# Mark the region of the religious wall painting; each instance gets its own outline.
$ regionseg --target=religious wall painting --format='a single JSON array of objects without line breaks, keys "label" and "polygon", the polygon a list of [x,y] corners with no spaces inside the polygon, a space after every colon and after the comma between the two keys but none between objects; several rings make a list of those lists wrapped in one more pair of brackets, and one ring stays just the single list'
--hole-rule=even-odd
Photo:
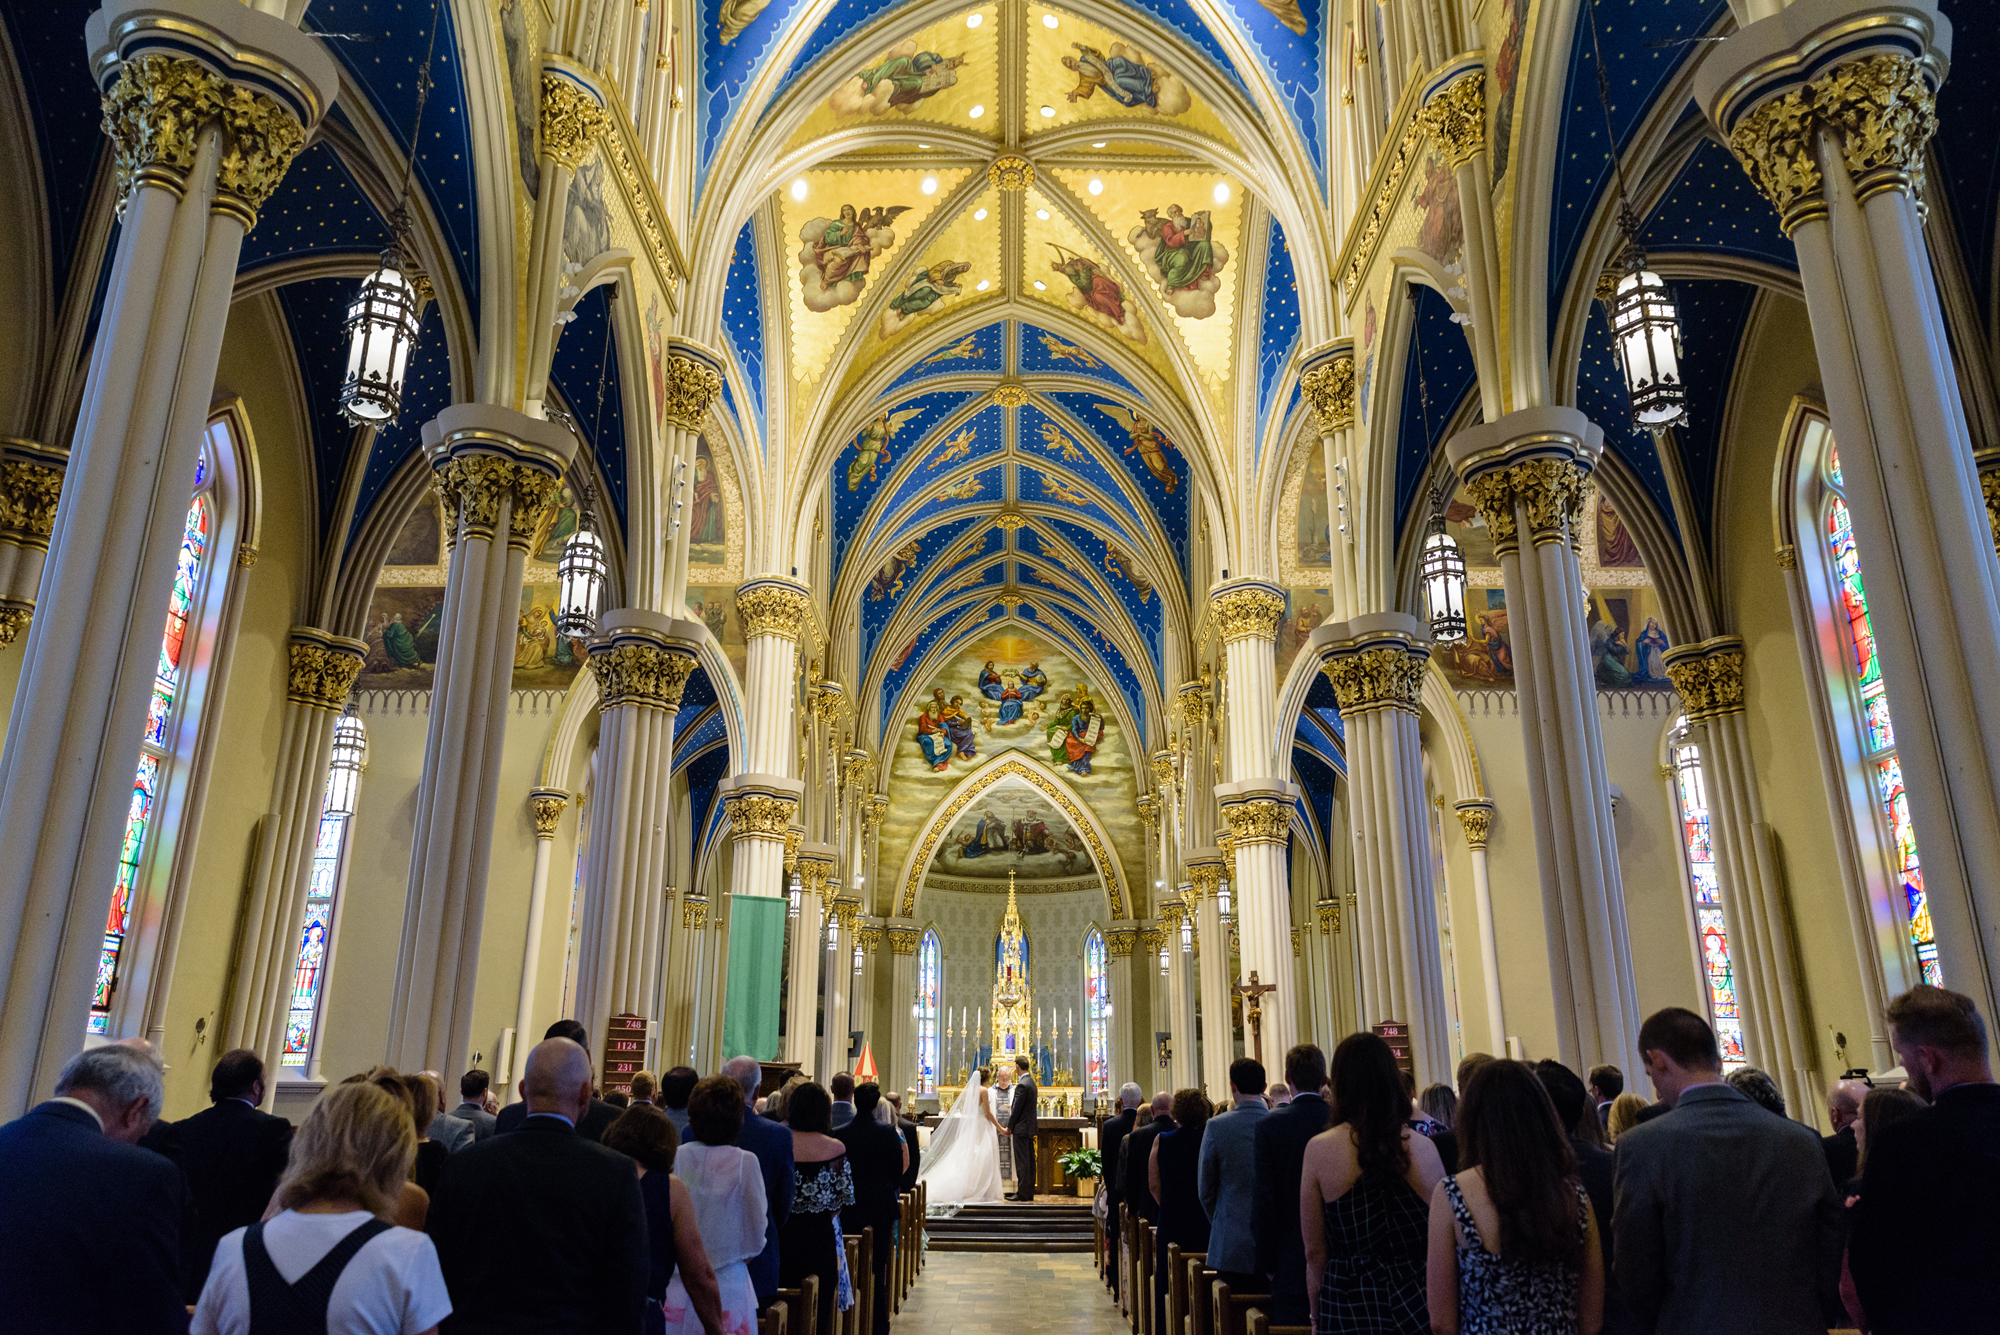
[{"label": "religious wall painting", "polygon": [[664,320],[661,314],[658,294],[653,294],[649,299],[644,319],[654,406],[655,430],[663,429],[666,394],[664,367]]},{"label": "religious wall painting", "polygon": [[865,594],[869,601],[894,601],[904,589],[907,582],[906,576],[921,556],[921,540],[913,539],[894,551],[870,580]]},{"label": "religious wall painting", "polygon": [[1302,566],[1329,566],[1331,559],[1331,531],[1325,458],[1323,451],[1308,447],[1295,515],[1295,547],[1297,562]]},{"label": "religious wall painting", "polygon": [[771,0],[720,0],[717,9],[718,42],[727,46],[756,20],[768,5]]},{"label": "religious wall painting", "polygon": [[514,650],[513,689],[566,689],[583,663],[586,652],[586,641],[562,636],[555,625],[560,602],[558,584],[525,583],[521,590]]},{"label": "religious wall painting", "polygon": [[1216,295],[1221,285],[1220,273],[1230,260],[1230,251],[1216,238],[1211,210],[1202,209],[1189,216],[1178,203],[1169,204],[1163,214],[1158,208],[1146,208],[1139,213],[1140,223],[1127,236],[1150,276],[1159,286],[1163,298],[1182,318],[1205,319],[1217,313]]},{"label": "religious wall painting", "polygon": [[943,366],[958,361],[978,360],[983,353],[977,343],[978,336],[975,332],[923,358],[918,364],[922,369]]},{"label": "religious wall painting", "polygon": [[1607,568],[1642,568],[1644,562],[1630,533],[1609,501],[1598,493],[1596,505],[1596,539],[1597,565]]},{"label": "religious wall painting", "polygon": [[856,493],[864,482],[878,482],[880,466],[893,460],[890,447],[896,436],[907,423],[921,415],[921,407],[892,412],[883,412],[860,430],[851,446],[853,457],[848,460],[845,476],[847,491]]},{"label": "religious wall painting", "polygon": [[566,262],[581,266],[612,247],[612,222],[604,191],[604,168],[601,156],[589,156],[578,168],[569,193],[564,221],[562,249]]},{"label": "religious wall painting", "polygon": [[569,539],[579,530],[580,514],[577,499],[567,483],[559,487],[555,503],[544,510],[531,536],[529,549],[531,561],[552,565],[560,562]]},{"label": "religious wall painting", "polygon": [[1140,564],[1132,555],[1115,544],[1107,542],[1102,560],[1104,572],[1111,575],[1114,588],[1121,582],[1131,588],[1139,603],[1143,605],[1150,599],[1154,591],[1153,582]]},{"label": "religious wall painting", "polygon": [[907,279],[901,291],[890,297],[881,317],[880,334],[885,339],[892,337],[921,316],[938,311],[948,298],[962,295],[961,278],[973,267],[970,261],[947,259],[925,265]]},{"label": "religious wall painting", "polygon": [[1063,289],[1063,300],[1073,311],[1137,344],[1145,344],[1147,336],[1133,303],[1128,301],[1123,287],[1115,278],[1109,265],[1100,260],[1074,251],[1051,241],[1055,256],[1049,267],[1066,285]]},{"label": "religious wall painting", "polygon": [[1662,657],[1670,642],[1664,631],[1656,593],[1651,585],[1590,588],[1588,622],[1593,670],[1600,689],[1652,688],[1671,689]]},{"label": "religious wall painting", "polygon": [[1276,678],[1282,682],[1313,632],[1329,618],[1333,605],[1330,587],[1293,587],[1286,590],[1286,608],[1281,617],[1276,636]]},{"label": "religious wall painting", "polygon": [[958,83],[958,71],[969,59],[966,55],[919,49],[916,39],[908,39],[882,53],[875,61],[859,70],[831,95],[826,106],[837,115],[884,115],[895,112],[907,115],[919,104]]},{"label": "religious wall painting", "polygon": [[539,165],[536,142],[540,111],[540,95],[537,53],[541,47],[536,30],[543,26],[534,21],[540,9],[529,0],[499,0],[498,13],[509,73],[509,99],[514,122],[519,176],[530,200],[539,197]]},{"label": "religious wall painting", "polygon": [[1369,396],[1375,352],[1374,344],[1378,330],[1378,315],[1371,290],[1366,296],[1361,357],[1362,364],[1356,399],[1361,425],[1366,426],[1368,420]]},{"label": "religious wall painting", "polygon": [[727,539],[726,510],[721,474],[706,435],[697,438],[688,503],[689,543],[689,562],[691,566],[720,566],[727,564]]},{"label": "religious wall painting", "polygon": [[1065,364],[1085,370],[1103,369],[1104,363],[1087,349],[1067,342],[1047,332],[1039,332],[1037,336],[1040,344],[1052,363]]},{"label": "religious wall painting", "polygon": [[815,217],[802,224],[797,235],[803,244],[797,255],[804,303],[809,311],[821,313],[856,302],[863,291],[874,257],[892,248],[898,239],[892,224],[912,208],[908,205],[881,205],[859,208],[849,202],[841,205],[835,218]]},{"label": "religious wall painting", "polygon": [[716,638],[734,669],[739,681],[744,680],[747,669],[747,645],[736,609],[736,586],[732,584],[720,585],[691,585],[687,592],[687,606]]},{"label": "religious wall painting", "polygon": [[1434,150],[1426,156],[1411,196],[1413,205],[1420,215],[1418,238],[1419,249],[1449,269],[1460,263],[1464,242],[1464,229],[1455,176],[1445,155]]},{"label": "religious wall painting", "polygon": [[1493,129],[1489,141],[1492,145],[1492,178],[1496,193],[1509,165],[1516,86],[1521,62],[1523,39],[1523,10],[1527,0],[1501,0],[1501,16],[1504,32],[1493,67],[1495,88]]},{"label": "religious wall painting", "polygon": [[1011,778],[982,791],[943,835],[931,863],[932,872],[957,877],[1004,879],[1011,872],[1025,879],[1062,877],[1088,873],[1093,865],[1086,841],[1046,794],[1020,780]]},{"label": "religious wall painting", "polygon": [[442,581],[433,585],[393,586],[378,584],[372,596],[363,636],[368,647],[355,689],[359,691],[380,690],[431,690],[441,627],[445,590]]},{"label": "religious wall painting", "polygon": [[1062,57],[1062,66],[1075,76],[1075,84],[1064,91],[1067,103],[1089,103],[1100,96],[1123,109],[1176,117],[1190,108],[1193,99],[1184,83],[1167,64],[1130,43],[1114,40],[1104,47],[1076,41],[1069,43],[1073,54]]},{"label": "religious wall painting", "polygon": [[1258,0],[1263,8],[1294,34],[1300,36],[1306,35],[1308,28],[1308,21],[1298,0]]},{"label": "religious wall painting", "polygon": [[977,441],[971,427],[966,427],[940,445],[938,449],[924,464],[925,471],[934,471],[947,465],[968,459]]},{"label": "religious wall painting", "polygon": [[386,567],[441,567],[444,561],[442,512],[435,492],[427,492],[399,532],[384,560]]},{"label": "religious wall painting", "polygon": [[1147,418],[1120,405],[1097,402],[1095,407],[1117,422],[1128,433],[1129,443],[1120,453],[1126,457],[1136,457],[1168,494],[1177,490],[1179,475],[1168,455],[1178,450]]}]

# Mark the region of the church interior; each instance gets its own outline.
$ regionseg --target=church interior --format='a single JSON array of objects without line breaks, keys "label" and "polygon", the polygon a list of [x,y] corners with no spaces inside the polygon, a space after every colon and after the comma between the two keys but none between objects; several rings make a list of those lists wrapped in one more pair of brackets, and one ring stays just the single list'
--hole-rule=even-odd
[{"label": "church interior", "polygon": [[1674,1004],[1710,1019],[1729,1067],[1762,1067],[1806,1122],[1843,1072],[1892,1068],[1884,1006],[1919,981],[2000,996],[2000,143],[1990,131],[2000,26],[1968,0],[110,0],[6,5],[0,62],[0,539],[0,1091],[16,1117],[84,1046],[144,1037],[167,1063],[166,1117],[205,1107],[214,1059],[247,1047],[272,1070],[265,1105],[295,1120],[352,1071],[483,1068],[510,1102],[528,1049],[560,1018],[583,1023],[606,1089],[637,1068],[713,1071],[741,1053],[816,1077],[855,1072],[934,1112],[983,1064],[1026,1056],[1052,1116],[1089,1120],[1125,1082],[1225,1096],[1230,1061],[1376,1028],[1425,1086],[1475,1052],[1621,1066],[1641,1094],[1640,1018]]}]

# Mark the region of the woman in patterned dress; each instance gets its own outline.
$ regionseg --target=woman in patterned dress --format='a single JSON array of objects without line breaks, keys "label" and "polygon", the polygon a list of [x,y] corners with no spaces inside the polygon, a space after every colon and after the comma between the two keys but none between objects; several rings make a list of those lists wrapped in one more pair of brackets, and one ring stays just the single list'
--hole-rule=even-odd
[{"label": "woman in patterned dress", "polygon": [[793,1135],[795,1163],[795,1197],[779,1236],[780,1285],[795,1289],[806,1274],[820,1277],[817,1330],[832,1333],[834,1310],[847,1311],[854,1303],[846,1270],[840,1211],[854,1203],[853,1179],[842,1142],[831,1136],[831,1097],[823,1086],[811,1081],[792,1088],[785,1113]]},{"label": "woman in patterned dress", "polygon": [[1522,1061],[1494,1060],[1481,1065],[1468,1079],[1458,1121],[1462,1171],[1437,1183],[1430,1208],[1428,1301],[1433,1330],[1446,1335],[1595,1335],[1603,1321],[1605,1276],[1597,1225],[1565,1131],[1536,1071]]},{"label": "woman in patterned dress", "polygon": [[1385,1041],[1372,1033],[1351,1034],[1335,1051],[1332,1066],[1333,1103],[1341,1122],[1309,1142],[1304,1159],[1300,1210],[1307,1255],[1307,1288],[1315,1335],[1426,1335],[1431,1329],[1425,1290],[1428,1200],[1444,1172],[1435,1146],[1405,1124],[1410,1107],[1393,1054]]}]

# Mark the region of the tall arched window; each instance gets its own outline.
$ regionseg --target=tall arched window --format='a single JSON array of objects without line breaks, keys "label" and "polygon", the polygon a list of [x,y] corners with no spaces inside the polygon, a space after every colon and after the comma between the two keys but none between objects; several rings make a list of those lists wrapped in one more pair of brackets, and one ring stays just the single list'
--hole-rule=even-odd
[{"label": "tall arched window", "polygon": [[[1839,657],[1838,669],[1829,664],[1827,687],[1851,724],[1844,739],[1847,763],[1858,768],[1867,793],[1868,830],[1857,830],[1858,842],[1878,848],[1923,982],[1941,986],[1943,981],[1924,885],[1916,835],[1901,772],[1893,724],[1881,674],[1861,564],[1854,537],[1838,450],[1824,423],[1815,421],[1807,427],[1805,459],[1814,470],[1806,498],[1815,529]],[[1809,540],[1801,522],[1800,546]]]},{"label": "tall arched window", "polygon": [[1668,747],[1699,961],[1706,988],[1710,1016],[1727,1073],[1747,1065],[1740,1008],[1734,978],[1729,935],[1722,904],[1711,836],[1710,815],[1699,750],[1690,733],[1687,719],[1681,716],[1670,733]]},{"label": "tall arched window", "polygon": [[914,1008],[917,1047],[918,1091],[920,1095],[934,1095],[937,1089],[939,1057],[939,1021],[942,990],[942,942],[933,927],[926,930],[920,942],[917,959],[917,992]]},{"label": "tall arched window", "polygon": [[1083,954],[1087,1028],[1086,1081],[1088,1092],[1101,1096],[1109,1093],[1109,1022],[1111,1007],[1106,946],[1103,934],[1093,926],[1086,935]]},{"label": "tall arched window", "polygon": [[163,822],[163,808],[179,762],[191,752],[198,729],[194,669],[205,610],[217,607],[221,585],[216,548],[219,530],[218,459],[233,456],[234,443],[228,418],[218,418],[209,426],[197,464],[147,712],[122,844],[101,946],[87,1028],[89,1034],[105,1035],[133,1029],[131,1021],[113,1024],[120,986],[131,975],[138,930],[150,920],[144,906]]},{"label": "tall arched window", "polygon": [[366,731],[360,719],[349,712],[336,723],[308,889],[299,956],[287,1021],[282,1059],[283,1067],[309,1069],[317,1039],[326,978],[331,968],[340,890],[344,881],[349,832],[366,755]]}]

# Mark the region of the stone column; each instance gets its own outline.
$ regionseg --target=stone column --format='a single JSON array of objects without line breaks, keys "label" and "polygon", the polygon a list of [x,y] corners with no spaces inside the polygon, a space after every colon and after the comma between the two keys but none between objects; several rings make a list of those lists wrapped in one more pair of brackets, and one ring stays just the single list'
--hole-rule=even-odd
[{"label": "stone column", "polygon": [[852,1071],[852,1063],[848,1056],[853,1017],[861,1013],[851,1009],[851,999],[855,991],[852,958],[855,947],[860,901],[842,890],[837,882],[831,884],[830,916],[835,928],[835,944],[830,950],[823,939],[821,953],[824,963],[824,1035],[822,1043],[821,1069],[829,1076],[836,1071]]},{"label": "stone column", "polygon": [[524,394],[532,411],[539,411],[561,325],[558,311],[568,276],[564,272],[563,242],[571,184],[599,137],[612,127],[612,115],[605,110],[606,96],[593,72],[550,50],[541,59],[539,114],[539,186],[533,208],[524,298],[528,376]]},{"label": "stone column", "polygon": [[1176,1048],[1186,1041],[1190,1071],[1198,1074],[1200,1085],[1211,1092],[1227,1090],[1227,1068],[1234,1056],[1232,994],[1233,981],[1227,930],[1221,919],[1218,893],[1227,869],[1219,849],[1189,850],[1182,859],[1190,881],[1188,894],[1195,922],[1193,950],[1198,990],[1200,1038],[1198,1065],[1194,1049],[1195,1031],[1191,1026],[1184,1040],[1176,1036]]},{"label": "stone column", "polygon": [[1714,45],[1695,74],[1696,98],[1776,210],[1795,247],[1858,550],[1864,568],[1884,687],[1897,727],[1898,752],[1923,860],[1924,880],[1946,985],[1974,996],[1988,1015],[2000,1010],[2000,892],[1990,873],[2000,860],[2000,692],[2000,580],[1965,413],[1922,228],[1925,148],[1936,127],[1934,93],[1946,70],[1952,29],[1931,1],[1802,0]]},{"label": "stone column", "polygon": [[1490,161],[1487,149],[1484,56],[1476,51],[1454,57],[1428,76],[1416,120],[1449,160],[1463,220],[1464,241],[1456,288],[1450,295],[1471,317],[1466,327],[1486,413],[1497,416],[1506,379],[1500,342],[1505,283],[1498,249]]},{"label": "stone column", "polygon": [[1314,907],[1319,938],[1313,947],[1317,957],[1317,967],[1325,985],[1323,1016],[1324,1027],[1310,1039],[1325,1050],[1356,1027],[1343,1002],[1341,995],[1341,964],[1345,944],[1343,940],[1343,906],[1341,898],[1335,893],[1317,900]]},{"label": "stone column", "polygon": [[1666,669],[1683,701],[1698,746],[1726,931],[1733,944],[1732,961],[1750,1059],[1777,1079],[1790,1107],[1813,1108],[1821,1095],[1811,1019],[1800,984],[1800,969],[1789,905],[1776,870],[1770,828],[1763,818],[1746,728],[1743,642],[1739,637],[1724,636],[1668,650]]},{"label": "stone column", "polygon": [[600,716],[578,948],[577,999],[574,1015],[597,1042],[612,1015],[635,1014],[662,1021],[657,985],[668,931],[666,895],[673,864],[671,788],[674,730],[685,685],[696,667],[702,627],[652,612],[627,607],[603,614],[587,660],[598,685]]},{"label": "stone column", "polygon": [[916,999],[916,956],[922,937],[922,927],[909,919],[890,919],[887,930],[891,953],[888,1007],[890,1026],[890,1044],[883,1070],[895,1089],[906,1092],[916,1085],[916,1036],[912,1009]]},{"label": "stone column", "polygon": [[[833,851],[830,845],[813,844],[801,847],[795,865],[798,888],[797,912],[790,922],[786,975],[788,979],[784,1060],[800,1062],[810,1072],[817,1057],[820,979],[824,943],[825,897],[833,865]],[[824,1073],[816,1073],[825,1084]]]},{"label": "stone column", "polygon": [[1451,1080],[1452,1070],[1418,719],[1421,684],[1429,659],[1427,629],[1416,618],[1400,613],[1379,613],[1321,627],[1311,637],[1308,650],[1323,656],[1322,669],[1333,687],[1346,729],[1360,952],[1360,1026],[1395,1020],[1409,1023],[1418,1084]]},{"label": "stone column", "polygon": [[1155,1008],[1155,1029],[1164,1029],[1170,1034],[1169,1059],[1165,1072],[1160,1069],[1150,1033],[1140,1032],[1137,1037],[1144,1044],[1130,1078],[1144,1085],[1149,1095],[1164,1081],[1173,1088],[1186,1087],[1194,1082],[1198,1069],[1195,1039],[1196,1026],[1194,1005],[1196,961],[1190,948],[1182,944],[1182,923],[1192,924],[1191,912],[1185,900],[1192,892],[1191,882],[1181,885],[1181,896],[1163,909],[1162,921],[1168,933],[1168,971],[1164,981],[1165,1005]]},{"label": "stone column", "polygon": [[[878,971],[885,962],[882,952],[884,937],[883,919],[866,915],[855,918],[854,943],[862,954],[861,972],[851,975],[850,1028],[862,1029],[864,1050],[872,1052],[884,1093],[900,1091],[891,1081],[884,1041],[876,1020]],[[851,971],[853,966],[850,952],[845,966]]]},{"label": "stone column", "polygon": [[1300,358],[1302,396],[1314,413],[1319,430],[1324,465],[1330,532],[1329,555],[1335,608],[1347,610],[1359,606],[1351,523],[1341,489],[1342,463],[1353,449],[1356,383],[1351,335],[1307,351]]},{"label": "stone column", "polygon": [[1472,868],[1480,949],[1489,1032],[1487,1052],[1496,1056],[1504,1056],[1506,1034],[1487,858],[1487,846],[1494,810],[1494,804],[1484,799],[1466,799],[1456,803],[1454,808],[1467,842]]},{"label": "stone column", "polygon": [[57,502],[68,458],[67,447],[54,447],[19,438],[0,438],[0,649],[5,647],[27,628],[33,612],[55,522]]},{"label": "stone column", "polygon": [[[688,520],[697,445],[709,412],[722,390],[721,358],[716,352],[678,335],[667,340],[661,457],[668,462],[658,515],[635,520],[635,528],[645,526],[647,545],[634,550],[645,559],[639,561],[641,585],[663,576],[663,605],[677,613],[685,606],[691,533]],[[668,556],[664,566],[653,554],[664,550]]]},{"label": "stone column", "polygon": [[[246,1047],[258,1053],[273,1076],[280,1068],[291,997],[300,956],[305,909],[333,741],[333,731],[364,661],[367,644],[301,625],[290,630],[288,688],[271,807],[262,820],[248,891],[237,925],[236,958],[219,1051]],[[147,1029],[164,1034],[164,994]],[[161,958],[159,966],[170,981],[173,959]],[[275,1098],[277,1078],[267,1080],[267,1099]]]},{"label": "stone column", "polygon": [[[18,929],[0,959],[0,1116],[14,1116],[42,1098],[83,1037],[184,519],[210,404],[242,238],[339,90],[338,67],[319,42],[278,18],[221,0],[111,0],[85,26],[91,69],[104,95],[104,124],[114,146],[122,220],[69,457],[16,697],[33,705],[13,711],[0,757],[0,920]],[[19,592],[35,557],[17,557],[5,597]],[[25,526],[39,524],[47,486],[37,482]]]},{"label": "stone column", "polygon": [[[1137,1046],[1135,1025],[1138,1014],[1135,989],[1139,971],[1150,964],[1150,957],[1135,960],[1142,948],[1143,937],[1140,924],[1133,921],[1119,921],[1109,925],[1105,932],[1109,999],[1113,1009],[1107,1020],[1107,1075],[1111,1083],[1106,1096],[1114,1096],[1118,1085],[1128,1079],[1140,1079],[1142,1047]],[[1087,1043],[1085,1063],[1074,1073],[1088,1091]]]},{"label": "stone column", "polygon": [[[1282,590],[1261,581],[1237,580],[1213,590],[1210,607],[1226,652],[1229,782],[1214,790],[1235,846],[1234,905],[1240,943],[1240,969],[1245,981],[1252,972],[1278,989],[1263,996],[1261,1026],[1263,1051],[1283,1053],[1298,1033],[1298,1000],[1290,949],[1289,832],[1291,785],[1272,774],[1276,747],[1276,687],[1273,637],[1285,606]],[[1246,1051],[1253,1042],[1246,1028]]]},{"label": "stone column", "polygon": [[1639,1019],[1581,575],[1576,553],[1586,477],[1602,451],[1602,432],[1574,407],[1527,408],[1459,433],[1446,444],[1447,455],[1487,521],[1502,568],[1509,611],[1554,998],[1559,1059],[1578,1070],[1607,1061],[1629,1071],[1640,1070],[1636,1041]]},{"label": "stone column", "polygon": [[423,428],[425,443],[445,504],[452,542],[422,777],[417,793],[410,877],[385,1060],[400,1069],[464,1070],[475,1046],[472,1014],[524,566],[531,537],[577,447],[576,437],[557,425],[487,403],[454,404]]},{"label": "stone column", "polygon": [[514,1057],[509,1070],[501,1073],[500,1082],[504,1085],[514,1085],[518,1071],[524,1070],[526,1055],[536,1033],[534,1011],[553,842],[570,795],[562,789],[536,788],[530,792],[528,802],[536,833],[536,856],[532,873],[530,902],[515,1030]]}]

